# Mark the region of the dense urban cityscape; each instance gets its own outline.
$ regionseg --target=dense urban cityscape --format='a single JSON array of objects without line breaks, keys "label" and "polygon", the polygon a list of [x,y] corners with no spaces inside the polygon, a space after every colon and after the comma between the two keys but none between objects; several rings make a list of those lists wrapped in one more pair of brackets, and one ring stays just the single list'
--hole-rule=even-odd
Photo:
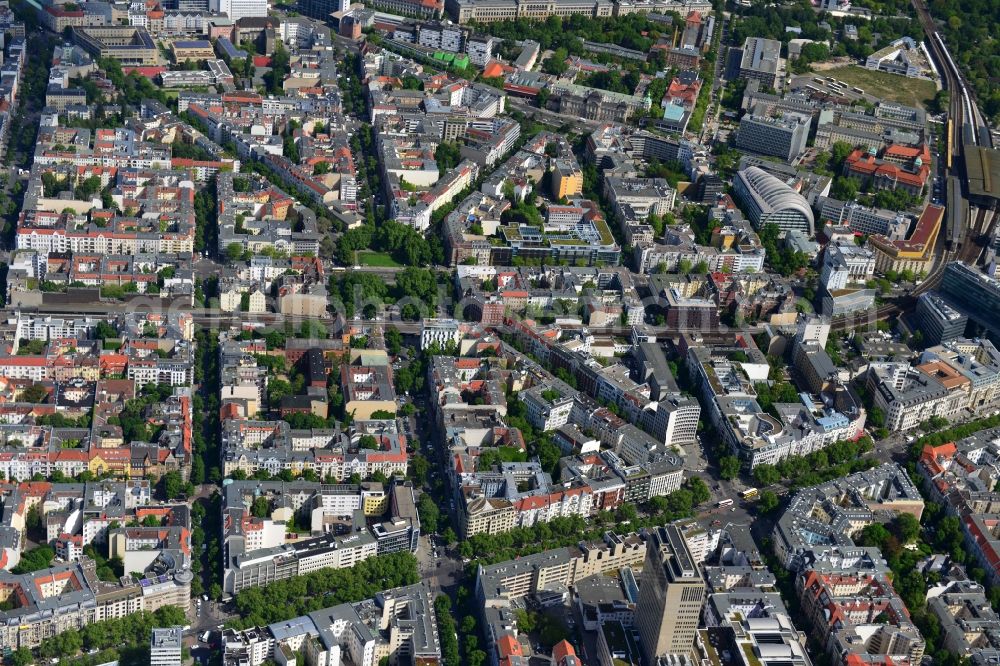
[{"label": "dense urban cityscape", "polygon": [[980,0],[365,0],[0,0],[0,663],[10,666],[987,666],[1000,664],[1000,152],[1000,8]]}]

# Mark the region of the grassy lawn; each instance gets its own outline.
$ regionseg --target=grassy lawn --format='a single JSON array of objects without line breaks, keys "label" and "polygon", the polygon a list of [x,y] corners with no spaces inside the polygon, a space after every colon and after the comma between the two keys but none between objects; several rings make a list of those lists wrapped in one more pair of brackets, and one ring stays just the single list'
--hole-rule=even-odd
[{"label": "grassy lawn", "polygon": [[908,78],[901,76],[851,65],[818,72],[822,76],[831,76],[853,87],[860,87],[868,94],[907,105],[924,107],[935,96],[936,90],[935,84],[930,80]]},{"label": "grassy lawn", "polygon": [[399,267],[402,265],[397,262],[389,255],[385,253],[367,252],[358,252],[358,259],[359,265],[378,267]]}]

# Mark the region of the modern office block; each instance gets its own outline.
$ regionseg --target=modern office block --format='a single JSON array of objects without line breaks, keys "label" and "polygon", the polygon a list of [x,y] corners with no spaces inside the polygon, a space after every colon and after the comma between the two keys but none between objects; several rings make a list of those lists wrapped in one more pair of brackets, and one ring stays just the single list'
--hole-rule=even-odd
[{"label": "modern office block", "polygon": [[679,528],[672,524],[653,531],[648,542],[635,618],[646,663],[655,665],[658,657],[666,655],[686,655],[692,652],[705,592],[705,587],[699,567],[695,562]]},{"label": "modern office block", "polygon": [[952,262],[946,267],[939,290],[950,302],[965,310],[973,320],[994,332],[1000,332],[1000,281],[960,262]]},{"label": "modern office block", "polygon": [[153,628],[150,642],[150,666],[182,666],[182,627],[176,626],[168,628]]},{"label": "modern office block", "polygon": [[939,344],[963,336],[968,323],[969,316],[949,304],[946,299],[935,293],[923,293],[918,300],[916,310],[916,320],[925,342],[932,345]]},{"label": "modern office block", "polygon": [[736,147],[763,155],[775,156],[790,162],[798,157],[805,151],[812,119],[807,116],[794,114],[786,114],[781,117],[771,117],[754,113],[745,115],[740,121],[740,125],[736,136]]},{"label": "modern office block", "polygon": [[266,0],[210,0],[209,5],[210,10],[225,14],[234,21],[244,18],[251,17],[266,17],[268,14],[268,4]]},{"label": "modern office block", "polygon": [[332,13],[346,11],[350,3],[345,0],[300,0],[297,6],[300,12],[307,16],[324,20],[328,19]]},{"label": "modern office block", "polygon": [[755,37],[749,37],[745,40],[739,65],[739,77],[748,80],[759,80],[763,86],[774,88],[777,80],[781,47],[781,42],[774,40]]}]

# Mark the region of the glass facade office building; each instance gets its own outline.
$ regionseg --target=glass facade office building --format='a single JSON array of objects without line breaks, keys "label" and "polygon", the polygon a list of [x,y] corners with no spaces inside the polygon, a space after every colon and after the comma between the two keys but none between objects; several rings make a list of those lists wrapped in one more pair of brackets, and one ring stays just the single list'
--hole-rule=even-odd
[{"label": "glass facade office building", "polygon": [[987,328],[995,335],[1000,335],[1000,281],[980,272],[974,268],[958,262],[952,262],[946,267],[939,290],[950,302],[965,311],[970,318]]}]

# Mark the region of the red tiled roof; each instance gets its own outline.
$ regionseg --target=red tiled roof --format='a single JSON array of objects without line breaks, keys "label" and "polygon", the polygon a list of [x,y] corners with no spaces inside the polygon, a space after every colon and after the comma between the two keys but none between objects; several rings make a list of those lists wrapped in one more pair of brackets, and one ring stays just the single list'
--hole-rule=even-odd
[{"label": "red tiled roof", "polygon": [[850,171],[872,177],[883,177],[917,187],[923,187],[930,172],[929,165],[923,164],[914,172],[910,172],[891,162],[884,162],[857,148],[846,160],[848,167]]},{"label": "red tiled roof", "polygon": [[929,445],[925,445],[922,451],[920,459],[934,475],[938,474],[944,471],[937,458],[952,458],[957,451],[957,447],[953,442],[934,447]]},{"label": "red tiled roof", "polygon": [[568,641],[564,639],[554,646],[552,652],[553,660],[557,663],[566,658],[576,656],[574,648]]},{"label": "red tiled roof", "polygon": [[503,76],[509,69],[499,62],[494,60],[487,64],[483,72],[483,76],[487,78],[493,78]]},{"label": "red tiled roof", "polygon": [[497,649],[498,655],[502,658],[513,656],[523,656],[523,652],[520,643],[514,639],[514,637],[508,634],[500,637],[497,642]]}]

